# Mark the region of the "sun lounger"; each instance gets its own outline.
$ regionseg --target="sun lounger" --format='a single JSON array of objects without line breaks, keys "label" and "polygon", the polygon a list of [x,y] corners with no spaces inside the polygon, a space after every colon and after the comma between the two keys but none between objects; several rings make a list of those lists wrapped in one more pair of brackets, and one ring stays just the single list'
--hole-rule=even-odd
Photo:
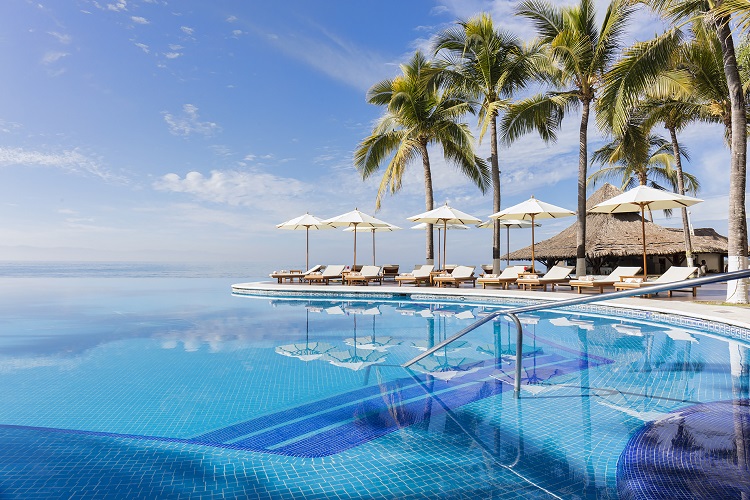
[{"label": "sun lounger", "polygon": [[327,285],[332,280],[341,280],[345,265],[328,265],[322,273],[311,273],[302,279],[310,283],[323,283]]},{"label": "sun lounger", "polygon": [[552,291],[554,291],[556,285],[568,283],[570,274],[573,270],[573,267],[556,265],[549,269],[543,276],[533,275],[523,275],[516,280],[516,284],[524,290],[531,289],[539,287],[546,291],[548,285],[550,286]]},{"label": "sun lounger", "polygon": [[621,281],[620,276],[631,276],[635,275],[641,271],[641,267],[629,267],[619,266],[608,275],[602,277],[584,276],[574,280],[571,280],[567,283],[573,288],[577,288],[577,292],[580,294],[583,289],[592,289],[599,288],[599,292],[603,293],[605,287],[614,287],[615,283],[619,283]]},{"label": "sun lounger", "polygon": [[460,266],[455,267],[449,275],[439,275],[433,277],[433,282],[439,287],[446,285],[453,285],[457,287],[466,282],[471,282],[474,287],[476,287],[476,283],[477,277],[474,276],[475,266]]},{"label": "sun lounger", "polygon": [[356,284],[361,284],[368,285],[370,281],[382,284],[383,277],[381,273],[381,268],[378,266],[366,265],[358,272],[351,272],[343,275],[344,282],[349,285]]},{"label": "sun lounger", "polygon": [[297,279],[301,282],[303,277],[320,270],[322,266],[320,265],[316,265],[303,273],[301,270],[290,270],[286,271],[284,270],[274,272],[268,275],[272,278],[277,279],[278,283],[282,283],[284,279],[291,282]]},{"label": "sun lounger", "polygon": [[519,273],[525,272],[525,266],[510,266],[505,268],[500,275],[486,274],[477,278],[477,283],[481,284],[484,289],[487,285],[499,285],[503,287],[503,289],[508,289],[510,284],[515,283],[519,276]]},{"label": "sun lounger", "polygon": [[[640,288],[646,288],[653,285],[686,281],[693,274],[697,271],[698,267],[688,267],[672,266],[663,274],[653,281],[643,281],[643,277],[631,276],[621,276],[621,281],[614,284],[615,290],[628,290]],[[692,291],[694,298],[697,294],[697,290],[698,286],[691,286],[687,282],[685,288],[680,290],[670,290],[667,296],[672,297],[673,291]],[[645,296],[652,295],[644,291]]]},{"label": "sun lounger", "polygon": [[384,280],[389,279],[394,279],[399,274],[398,269],[399,271],[399,265],[383,265],[382,270],[382,275]]},{"label": "sun lounger", "polygon": [[430,284],[430,275],[434,267],[432,264],[424,264],[419,269],[415,269],[412,273],[406,273],[400,274],[394,278],[398,282],[400,287],[404,283],[413,283],[418,286],[422,283]]}]

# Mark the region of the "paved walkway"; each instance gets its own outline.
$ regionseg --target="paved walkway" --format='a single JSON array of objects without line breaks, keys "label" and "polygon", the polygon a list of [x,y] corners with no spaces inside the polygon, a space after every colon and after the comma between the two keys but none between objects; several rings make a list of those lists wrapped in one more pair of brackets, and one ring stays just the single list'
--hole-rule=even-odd
[{"label": "paved walkway", "polygon": [[[355,293],[370,294],[380,292],[409,295],[416,294],[442,295],[448,297],[473,297],[480,301],[482,297],[501,297],[537,299],[555,301],[595,294],[591,292],[585,292],[580,295],[564,287],[554,292],[512,290],[503,290],[496,288],[483,289],[480,287],[474,288],[468,285],[457,288],[448,288],[404,286],[400,287],[396,283],[385,281],[383,285],[347,286],[337,284],[323,285],[314,285],[295,283],[258,282],[234,284],[232,289],[240,293],[244,291],[255,293],[266,291],[274,293],[286,291],[293,293],[317,293],[348,294]],[[647,298],[633,297],[600,302],[596,304],[643,310],[672,313],[744,327],[750,328],[750,307],[742,307],[700,303],[704,302],[722,302],[726,295],[726,284],[712,284],[699,287],[697,297],[688,292],[676,292],[670,299],[665,292],[657,297]]]}]

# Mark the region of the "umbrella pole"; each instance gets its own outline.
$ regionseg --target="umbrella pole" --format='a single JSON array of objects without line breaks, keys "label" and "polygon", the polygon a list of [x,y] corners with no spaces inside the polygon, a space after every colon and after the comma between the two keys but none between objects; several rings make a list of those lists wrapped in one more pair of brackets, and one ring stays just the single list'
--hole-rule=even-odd
[{"label": "umbrella pole", "polygon": [[309,226],[306,226],[306,265],[305,269],[309,269]]},{"label": "umbrella pole", "polygon": [[437,269],[441,269],[441,250],[440,246],[439,241],[441,238],[441,228],[437,227],[438,231],[438,241],[437,248],[438,254],[437,265]]},{"label": "umbrella pole", "polygon": [[355,270],[356,266],[357,245],[357,225],[355,222],[354,227],[354,262],[351,270],[352,272]]},{"label": "umbrella pole", "polygon": [[444,241],[443,248],[443,270],[446,270],[447,260],[446,246],[447,238],[447,220],[444,220],[444,232],[443,237]]},{"label": "umbrella pole", "polygon": [[507,235],[507,253],[506,255],[507,259],[506,264],[508,266],[510,265],[509,252],[509,240],[510,230],[510,226],[508,226],[506,227]]},{"label": "umbrella pole", "polygon": [[376,265],[375,243],[375,228],[372,228],[371,233],[372,231],[372,239],[373,257],[373,265]]},{"label": "umbrella pole", "polygon": [[532,242],[532,246],[531,250],[532,256],[532,268],[531,272],[534,273],[535,271],[535,245],[534,224],[534,214],[531,214],[531,222]]},{"label": "umbrella pole", "polygon": [[643,258],[643,266],[644,282],[647,276],[647,258],[646,251],[645,228],[645,210],[644,205],[641,205],[642,225],[642,236]]}]

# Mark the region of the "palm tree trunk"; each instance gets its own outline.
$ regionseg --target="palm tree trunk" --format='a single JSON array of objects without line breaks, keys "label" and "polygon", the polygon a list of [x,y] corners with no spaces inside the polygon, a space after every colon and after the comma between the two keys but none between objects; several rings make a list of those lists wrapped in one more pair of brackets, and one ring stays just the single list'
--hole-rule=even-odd
[{"label": "palm tree trunk", "polygon": [[[673,153],[675,160],[675,166],[677,173],[678,192],[682,195],[685,194],[683,173],[680,154],[680,148],[676,134],[675,127],[671,126],[666,127],[669,131],[672,144]],[[686,265],[689,267],[693,267],[692,244],[687,210],[684,206],[681,210],[682,212],[683,230],[685,242]]]},{"label": "palm tree trunk", "polygon": [[[420,148],[423,162],[426,203],[426,210],[429,211],[434,208],[433,187],[432,182],[431,171],[428,152],[426,143],[421,143]],[[427,224],[426,233],[426,263],[430,264],[434,263],[433,227],[432,224]]]},{"label": "palm tree trunk", "polygon": [[[493,115],[491,123],[491,173],[493,188],[493,213],[499,212],[501,204],[501,194],[500,177],[498,153],[497,142],[497,116]],[[501,242],[501,228],[499,219],[494,221],[493,228],[493,259],[492,263],[493,269],[492,273],[499,274],[501,271],[501,263],[500,258],[501,252],[500,248]]]},{"label": "palm tree trunk", "polygon": [[[729,176],[730,183],[729,194],[728,227],[728,272],[748,268],[748,241],[745,202],[747,140],[745,99],[739,74],[734,45],[728,18],[720,17],[715,20],[718,36],[721,44],[725,73],[729,90],[732,113],[731,140],[731,158]],[[747,280],[735,280],[728,282],[726,302],[748,304],[748,291]]]},{"label": "palm tree trunk", "polygon": [[586,192],[587,170],[587,128],[589,117],[591,100],[584,97],[583,101],[581,121],[579,135],[579,160],[578,183],[578,191],[576,246],[576,275],[581,276],[586,275],[585,240],[586,236]]}]

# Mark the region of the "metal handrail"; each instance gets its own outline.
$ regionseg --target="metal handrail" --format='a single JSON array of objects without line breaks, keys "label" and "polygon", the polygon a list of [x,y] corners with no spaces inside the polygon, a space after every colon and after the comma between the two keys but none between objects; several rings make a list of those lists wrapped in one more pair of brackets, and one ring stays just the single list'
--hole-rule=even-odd
[{"label": "metal handrail", "polygon": [[717,283],[750,277],[750,269],[747,269],[675,282],[649,285],[631,290],[618,291],[605,294],[591,295],[558,301],[519,307],[496,311],[485,316],[438,344],[403,364],[402,367],[406,368],[487,323],[502,315],[507,316],[515,323],[517,330],[515,396],[519,397],[520,391],[522,348],[523,333],[521,324],[516,315],[522,313],[546,309],[552,309],[642,295],[649,295],[661,292],[690,288],[707,284]]}]

